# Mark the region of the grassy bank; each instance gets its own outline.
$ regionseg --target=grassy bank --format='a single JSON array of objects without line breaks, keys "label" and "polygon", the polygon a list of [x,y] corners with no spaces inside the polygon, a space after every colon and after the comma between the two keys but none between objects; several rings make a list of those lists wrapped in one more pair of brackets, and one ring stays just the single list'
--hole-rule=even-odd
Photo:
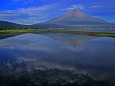
[{"label": "grassy bank", "polygon": [[100,36],[111,37],[115,37],[115,33],[111,33],[99,32],[88,32],[80,31],[76,31],[62,30],[40,30],[42,29],[38,30],[30,29],[28,30],[0,30],[0,34],[18,34],[31,33],[45,33],[49,32],[56,33],[61,33],[74,34],[84,34],[92,36]]},{"label": "grassy bank", "polygon": [[30,33],[35,33],[40,32],[44,32],[44,30],[36,30],[31,29],[27,30],[0,30],[0,34],[17,34]]},{"label": "grassy bank", "polygon": [[63,30],[48,30],[48,32],[58,33],[62,33],[75,34],[84,34],[92,36],[100,36],[111,37],[115,37],[115,33],[111,33],[103,32],[91,32],[79,31],[75,31]]}]

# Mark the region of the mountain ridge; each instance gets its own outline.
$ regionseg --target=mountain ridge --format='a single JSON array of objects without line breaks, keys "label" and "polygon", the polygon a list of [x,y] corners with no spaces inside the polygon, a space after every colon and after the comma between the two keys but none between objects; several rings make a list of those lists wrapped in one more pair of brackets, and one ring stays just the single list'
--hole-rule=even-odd
[{"label": "mountain ridge", "polygon": [[92,17],[85,14],[77,10],[71,10],[71,11],[58,17],[56,17],[52,19],[45,22],[43,23],[48,24],[68,24],[66,25],[71,24],[69,25],[74,24],[72,25],[78,24],[76,25],[81,24],[105,24],[110,23],[102,19]]},{"label": "mountain ridge", "polygon": [[1,20],[0,21],[0,25],[13,25],[14,26],[19,25],[21,24],[17,24],[12,22]]}]

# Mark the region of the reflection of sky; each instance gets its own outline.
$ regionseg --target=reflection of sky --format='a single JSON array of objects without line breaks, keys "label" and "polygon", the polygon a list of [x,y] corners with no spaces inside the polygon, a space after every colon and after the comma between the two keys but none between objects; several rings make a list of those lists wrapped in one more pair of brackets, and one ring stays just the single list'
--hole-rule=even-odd
[{"label": "reflection of sky", "polygon": [[[10,38],[0,41],[0,47],[3,48],[1,47],[5,48],[14,49],[29,50],[33,50],[34,51],[35,50],[36,52],[36,50],[48,52],[56,52],[56,50],[54,48],[56,47],[58,50],[59,46],[61,48],[58,44],[62,42],[57,43],[55,40],[48,38],[50,37],[45,36],[41,35],[43,36],[39,35],[31,34],[24,34],[26,35],[21,35]],[[56,45],[58,46],[55,46]]]},{"label": "reflection of sky", "polygon": [[[54,39],[50,36],[48,37],[47,35],[27,34],[22,34],[24,35],[20,35],[13,37],[9,38],[0,40],[0,56],[5,57],[16,57],[21,60],[32,62],[35,64],[33,65],[44,65],[53,68],[51,67],[65,68],[69,68],[73,69],[76,67],[83,67],[88,68],[92,67],[97,68],[95,67],[102,68],[115,68],[115,53],[114,55],[115,47],[115,39],[113,38],[109,38],[105,37],[101,38],[96,38],[94,39],[90,38],[90,36],[83,35],[82,38],[80,38],[82,36],[77,36],[80,37],[74,40],[71,40],[69,37],[69,41],[67,38],[59,36],[58,39]],[[75,42],[77,40],[81,42],[82,43],[78,45],[80,46],[74,46],[67,43]],[[73,34],[72,37],[74,37]],[[54,35],[53,33],[52,36]],[[83,40],[85,41],[80,41]],[[70,41],[72,42],[67,42]],[[67,36],[66,34],[65,36]],[[64,42],[63,40],[64,38]],[[59,38],[60,37],[62,38]]]},{"label": "reflection of sky", "polygon": [[115,53],[114,55],[115,47],[115,39],[114,38],[110,38],[104,37],[103,38],[99,38],[95,39],[92,40],[87,42],[87,43],[84,44],[86,45],[82,45],[83,48],[80,54],[81,54],[83,60],[81,61],[86,62],[88,60],[90,64],[94,64],[94,66],[97,62],[98,66],[100,65],[104,65],[102,66],[108,65],[113,67],[114,66],[115,68],[115,63],[114,65],[115,59]]}]

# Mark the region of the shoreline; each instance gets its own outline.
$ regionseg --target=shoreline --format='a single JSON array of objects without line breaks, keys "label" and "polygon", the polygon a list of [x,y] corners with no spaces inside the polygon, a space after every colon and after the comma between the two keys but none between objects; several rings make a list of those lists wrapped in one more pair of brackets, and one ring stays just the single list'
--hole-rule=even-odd
[{"label": "shoreline", "polygon": [[52,33],[50,32],[55,33],[60,33],[73,34],[81,34],[93,36],[97,36],[108,37],[115,37],[115,33],[101,32],[91,32],[81,31],[77,31],[63,30],[57,30],[59,29],[51,30],[47,29],[49,30],[44,29],[46,30],[41,29],[37,30],[33,29],[28,29],[30,30],[0,30],[0,35],[9,34],[19,34],[32,33],[50,33],[48,32]]}]

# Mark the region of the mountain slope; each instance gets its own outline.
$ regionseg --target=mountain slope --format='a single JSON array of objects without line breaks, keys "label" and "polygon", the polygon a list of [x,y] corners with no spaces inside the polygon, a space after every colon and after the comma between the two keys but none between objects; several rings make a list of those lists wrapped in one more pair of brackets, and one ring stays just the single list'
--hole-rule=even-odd
[{"label": "mountain slope", "polygon": [[89,24],[104,24],[109,23],[101,19],[91,17],[77,10],[73,10],[65,14],[58,17],[57,17],[45,22],[45,23],[52,24],[65,24],[69,25],[67,24],[71,25],[75,25],[78,24],[76,25],[81,24],[86,24],[84,25]]},{"label": "mountain slope", "polygon": [[1,21],[0,19],[0,25],[5,25],[16,26],[20,24],[18,24],[6,21]]},{"label": "mountain slope", "polygon": [[15,29],[30,29],[34,27],[31,25],[23,25],[10,22],[6,21],[0,21],[0,30],[4,30]]}]

